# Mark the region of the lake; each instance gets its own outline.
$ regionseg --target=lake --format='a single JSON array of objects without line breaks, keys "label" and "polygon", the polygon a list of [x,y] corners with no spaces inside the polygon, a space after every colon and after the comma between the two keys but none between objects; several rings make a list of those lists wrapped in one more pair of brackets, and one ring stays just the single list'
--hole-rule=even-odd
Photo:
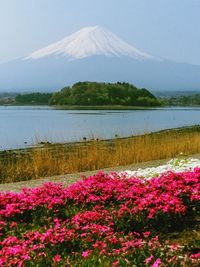
[{"label": "lake", "polygon": [[83,137],[92,138],[112,138],[116,135],[121,136],[129,136],[157,130],[200,124],[200,108],[161,108],[149,110],[64,110],[60,110],[44,106],[0,106],[0,150],[19,148],[33,145],[41,141],[62,142],[81,141]]}]

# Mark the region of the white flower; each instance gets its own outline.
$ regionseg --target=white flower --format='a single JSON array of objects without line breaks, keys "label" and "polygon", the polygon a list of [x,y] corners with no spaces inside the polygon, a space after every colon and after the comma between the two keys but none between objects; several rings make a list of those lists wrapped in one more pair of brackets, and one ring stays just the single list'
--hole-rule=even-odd
[{"label": "white flower", "polygon": [[169,171],[177,172],[181,172],[193,170],[196,167],[200,167],[200,161],[199,159],[191,158],[179,159],[181,158],[174,158],[176,159],[172,159],[165,164],[166,165],[161,165],[157,167],[146,168],[144,169],[140,168],[136,170],[132,171],[130,170],[126,170],[122,172],[119,173],[119,175],[126,174],[126,178],[135,177],[149,179],[153,177],[158,177],[162,174]]}]

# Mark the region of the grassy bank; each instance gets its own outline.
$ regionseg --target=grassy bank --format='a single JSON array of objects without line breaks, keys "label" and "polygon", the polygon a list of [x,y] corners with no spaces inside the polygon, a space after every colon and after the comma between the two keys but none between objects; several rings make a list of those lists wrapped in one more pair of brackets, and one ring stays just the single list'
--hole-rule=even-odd
[{"label": "grassy bank", "polygon": [[83,142],[70,144],[56,145],[47,145],[41,148],[25,150],[2,152],[0,155],[0,182],[2,183],[11,182],[34,179],[47,176],[79,172],[90,170],[96,170],[108,167],[122,166],[134,163],[138,163],[147,161],[163,159],[175,157],[181,153],[188,155],[198,153],[200,153],[200,126],[195,126],[193,127],[176,129],[157,132],[134,137],[124,138],[120,138],[112,140]]}]

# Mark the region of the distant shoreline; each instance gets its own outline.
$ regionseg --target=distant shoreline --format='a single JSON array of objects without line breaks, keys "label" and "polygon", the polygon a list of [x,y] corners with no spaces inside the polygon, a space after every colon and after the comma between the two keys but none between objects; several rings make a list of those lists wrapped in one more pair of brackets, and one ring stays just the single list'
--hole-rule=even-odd
[{"label": "distant shoreline", "polygon": [[74,146],[78,147],[95,141],[100,142],[110,142],[127,140],[153,134],[160,135],[158,134],[169,133],[177,132],[179,133],[187,131],[194,131],[198,130],[200,133],[200,125],[194,125],[190,126],[185,126],[181,127],[169,128],[157,131],[153,131],[141,134],[122,137],[121,137],[117,135],[116,136],[115,138],[103,139],[99,138],[93,139],[86,138],[84,141],[84,136],[82,141],[62,142],[56,142],[52,143],[47,141],[41,142],[36,145],[31,146],[22,148],[10,149],[0,150],[0,156],[6,153],[19,153],[23,152],[28,153],[34,151],[52,148],[52,149],[62,147],[69,148]]},{"label": "distant shoreline", "polygon": [[144,110],[161,108],[165,108],[165,106],[155,106],[151,107],[141,106],[131,106],[113,105],[102,105],[97,106],[87,105],[57,105],[39,104],[35,103],[31,104],[24,104],[15,103],[11,104],[0,104],[0,106],[11,107],[19,107],[17,106],[28,107],[32,106],[35,107],[42,107],[46,106],[52,108],[63,110],[139,110],[144,109]]},{"label": "distant shoreline", "polygon": [[0,107],[44,107],[48,107],[53,109],[64,110],[148,110],[167,109],[174,109],[181,108],[179,109],[192,108],[200,108],[200,105],[172,105],[148,107],[144,106],[126,106],[116,105],[110,106],[112,105],[96,106],[87,106],[79,105],[81,106],[75,105],[71,105],[67,106],[63,105],[57,105],[37,104],[20,104],[14,103],[16,104],[0,104]]},{"label": "distant shoreline", "polygon": [[114,168],[131,164],[137,164],[143,162],[167,159],[179,156],[200,154],[200,125],[195,126],[176,128],[147,133],[146,134],[126,137],[102,140],[101,139],[87,140],[87,139],[80,142],[51,144],[45,143],[38,147],[14,150],[7,150],[0,152],[0,162],[1,176],[0,183],[17,182],[25,180],[30,180],[45,177],[51,177],[57,175],[63,175],[71,173],[77,173],[98,170],[108,168]]}]

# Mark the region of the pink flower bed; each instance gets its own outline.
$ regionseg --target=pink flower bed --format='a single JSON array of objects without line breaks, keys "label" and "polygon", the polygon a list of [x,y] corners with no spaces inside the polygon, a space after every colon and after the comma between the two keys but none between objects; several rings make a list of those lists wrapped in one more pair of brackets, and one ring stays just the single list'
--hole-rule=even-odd
[{"label": "pink flower bed", "polygon": [[200,169],[196,168],[191,172],[163,174],[160,178],[153,178],[147,181],[137,178],[130,178],[122,177],[115,173],[109,174],[100,173],[80,181],[66,188],[61,184],[47,183],[40,187],[32,189],[24,189],[19,193],[0,193],[0,266],[152,266],[199,266],[200,253],[188,250],[177,244],[172,244],[159,238],[159,235],[182,228],[187,224],[187,216],[194,217],[199,213],[200,187]]}]

